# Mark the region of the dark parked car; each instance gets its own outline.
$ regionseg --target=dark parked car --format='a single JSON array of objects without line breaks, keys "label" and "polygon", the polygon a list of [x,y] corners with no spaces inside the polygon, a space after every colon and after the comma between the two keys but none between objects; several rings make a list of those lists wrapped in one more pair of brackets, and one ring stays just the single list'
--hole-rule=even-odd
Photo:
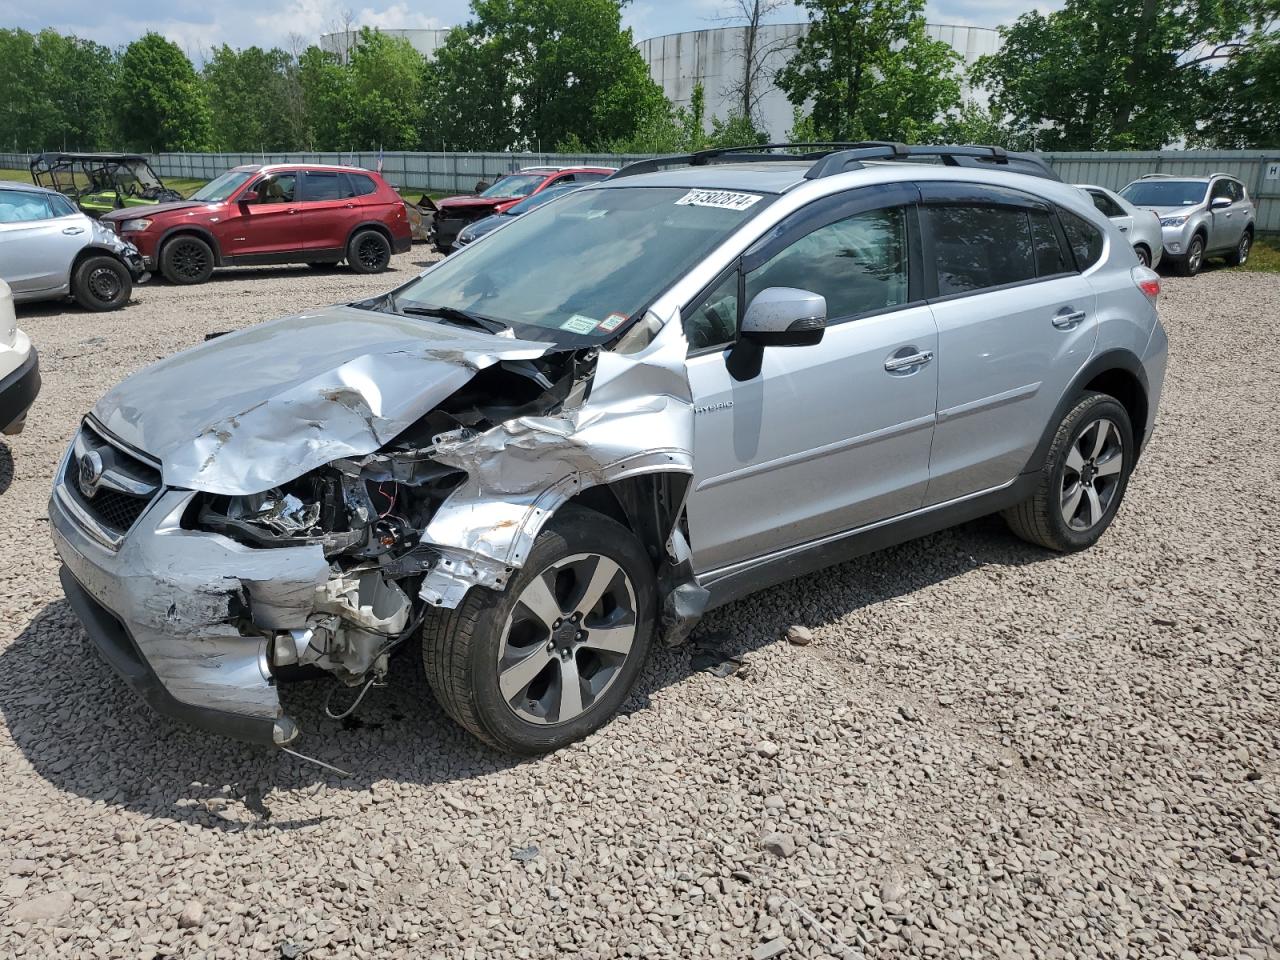
[{"label": "dark parked car", "polygon": [[392,253],[407,252],[413,242],[403,199],[376,173],[358,168],[314,165],[248,165],[234,168],[195,192],[188,200],[106,213],[101,219],[138,247],[148,269],[158,269],[171,283],[192,284],[208,281],[215,267],[305,262],[318,266],[346,261],[355,272],[374,273],[387,269]]},{"label": "dark parked car", "polygon": [[582,186],[582,183],[569,183],[549,188],[528,197],[500,213],[484,218],[463,228],[456,237],[455,248],[466,245],[510,222],[523,214]]},{"label": "dark parked car", "polygon": [[439,201],[437,213],[429,237],[439,252],[447,253],[452,250],[459,232],[468,225],[489,216],[505,211],[526,197],[536,194],[551,187],[572,183],[580,184],[601,181],[617,171],[612,167],[565,167],[540,166],[526,168],[501,178],[491,186],[477,194],[451,197]]}]

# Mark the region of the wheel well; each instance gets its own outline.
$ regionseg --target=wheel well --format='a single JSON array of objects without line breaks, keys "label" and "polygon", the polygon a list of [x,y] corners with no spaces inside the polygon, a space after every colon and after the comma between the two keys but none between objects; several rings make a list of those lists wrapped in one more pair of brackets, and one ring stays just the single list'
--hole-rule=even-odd
[{"label": "wheel well", "polygon": [[358,225],[352,229],[348,236],[346,247],[349,247],[352,240],[359,232],[367,229],[371,229],[382,234],[394,250],[394,239],[389,230],[384,224],[373,222],[366,222]]},{"label": "wheel well", "polygon": [[73,283],[76,272],[84,261],[92,257],[99,256],[106,256],[115,259],[119,259],[112,251],[104,247],[92,246],[88,246],[78,252],[72,263],[68,279],[68,284]]},{"label": "wheel well", "polygon": [[637,536],[657,569],[668,561],[667,542],[683,505],[690,477],[680,473],[655,473],[628,478],[584,489],[568,501],[610,517],[629,529]]},{"label": "wheel well", "polygon": [[1142,242],[1137,242],[1133,244],[1134,249],[1141,248],[1146,251],[1149,257],[1151,256],[1151,251],[1150,247],[1146,244]]},{"label": "wheel well", "polygon": [[1097,375],[1084,385],[1084,390],[1107,394],[1119,401],[1129,415],[1133,427],[1135,443],[1138,449],[1142,448],[1148,413],[1148,403],[1146,393],[1141,383],[1135,375],[1125,369],[1113,368]]}]

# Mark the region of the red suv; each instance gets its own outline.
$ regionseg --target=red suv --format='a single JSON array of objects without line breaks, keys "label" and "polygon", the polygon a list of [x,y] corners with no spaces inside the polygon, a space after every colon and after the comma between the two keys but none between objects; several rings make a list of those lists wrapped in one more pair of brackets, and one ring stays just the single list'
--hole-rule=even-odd
[{"label": "red suv", "polygon": [[447,253],[452,250],[458,234],[467,225],[489,216],[503,212],[524,198],[551,187],[571,183],[593,182],[605,179],[616,172],[616,168],[604,167],[571,167],[537,166],[524,168],[501,178],[491,186],[477,194],[450,197],[437,202],[438,209],[429,233],[429,238],[439,252]]},{"label": "red suv", "polygon": [[318,266],[346,261],[359,274],[385,271],[393,253],[407,252],[411,245],[410,227],[402,198],[376,173],[355,167],[286,165],[240,165],[210,182],[184,201],[121,209],[104,215],[101,220],[137,246],[148,269],[157,270],[175,284],[195,284],[207,281],[216,267],[303,262]]}]

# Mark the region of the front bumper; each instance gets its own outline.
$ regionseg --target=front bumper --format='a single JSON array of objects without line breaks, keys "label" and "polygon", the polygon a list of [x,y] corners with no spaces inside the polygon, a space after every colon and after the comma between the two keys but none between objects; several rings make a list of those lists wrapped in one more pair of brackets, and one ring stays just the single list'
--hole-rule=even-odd
[{"label": "front bumper", "polygon": [[281,629],[304,626],[316,588],[327,580],[330,571],[320,548],[286,548],[256,551],[214,534],[181,529],[180,520],[193,495],[190,491],[163,490],[115,548],[105,545],[89,531],[72,496],[60,488],[68,475],[64,464],[50,503],[49,515],[55,547],[64,564],[62,578],[68,600],[104,659],[156,711],[215,733],[258,744],[280,745],[293,741],[299,732],[291,719],[283,714],[267,661],[267,641],[262,635],[243,635],[235,624],[237,610],[252,610],[256,621]]},{"label": "front bumper", "polygon": [[22,365],[0,381],[0,433],[13,435],[22,431],[27,412],[38,395],[41,385],[37,352],[33,347]]},{"label": "front bumper", "polygon": [[1173,227],[1161,226],[1161,237],[1165,257],[1179,259],[1185,256],[1195,228],[1192,222],[1188,221],[1185,225]]},{"label": "front bumper", "polygon": [[145,283],[149,278],[149,271],[151,267],[140,253],[135,251],[123,254],[122,258],[130,272],[134,283]]}]

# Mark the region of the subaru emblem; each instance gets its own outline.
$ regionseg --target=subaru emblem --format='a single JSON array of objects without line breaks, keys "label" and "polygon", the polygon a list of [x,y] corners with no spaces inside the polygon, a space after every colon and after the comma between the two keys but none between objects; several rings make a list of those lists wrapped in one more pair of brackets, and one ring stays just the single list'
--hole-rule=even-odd
[{"label": "subaru emblem", "polygon": [[88,498],[94,497],[104,472],[104,464],[99,452],[91,450],[81,455],[78,462],[78,485],[83,495]]}]

